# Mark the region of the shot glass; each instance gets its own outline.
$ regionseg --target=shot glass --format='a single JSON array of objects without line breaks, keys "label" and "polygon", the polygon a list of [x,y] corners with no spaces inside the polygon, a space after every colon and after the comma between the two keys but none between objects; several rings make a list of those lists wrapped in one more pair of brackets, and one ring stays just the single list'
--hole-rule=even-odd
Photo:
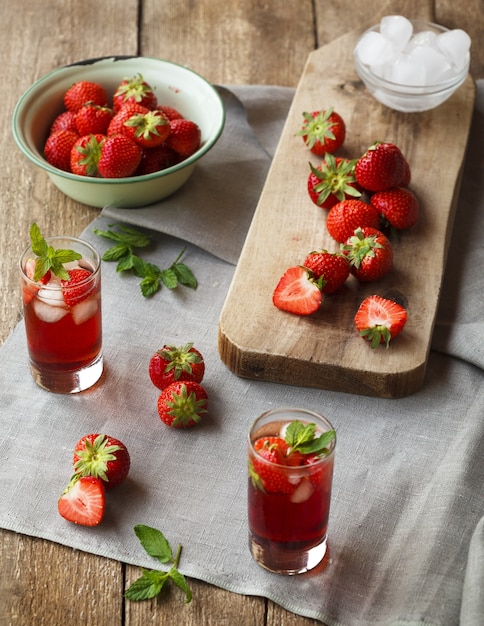
[{"label": "shot glass", "polygon": [[64,264],[67,270],[75,273],[80,269],[88,271],[78,272],[77,279],[67,282],[60,279],[49,271],[39,282],[34,282],[32,267],[35,256],[30,245],[22,254],[19,261],[20,278],[25,326],[31,373],[36,383],[48,391],[67,394],[83,391],[94,385],[102,375],[103,368],[102,345],[101,284],[101,262],[99,253],[87,242],[71,237],[51,237],[46,239],[47,244],[56,249],[73,250],[83,256],[80,260]]},{"label": "shot glass", "polygon": [[[310,410],[289,407],[269,410],[256,419],[249,430],[248,443],[248,502],[249,548],[252,556],[259,565],[275,573],[291,575],[309,571],[321,562],[326,552],[326,546],[336,440],[334,429],[326,418]],[[316,438],[326,433],[321,441],[329,437],[329,441],[318,454],[299,451],[286,443],[293,422],[312,427]]]}]

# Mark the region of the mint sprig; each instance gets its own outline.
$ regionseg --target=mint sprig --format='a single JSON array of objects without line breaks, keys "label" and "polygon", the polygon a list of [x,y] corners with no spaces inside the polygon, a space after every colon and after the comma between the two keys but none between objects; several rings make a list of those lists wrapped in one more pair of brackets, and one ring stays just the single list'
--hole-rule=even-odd
[{"label": "mint sprig", "polygon": [[177,570],[182,548],[179,544],[175,556],[170,545],[160,530],[141,524],[134,527],[134,531],[146,552],[151,556],[164,564],[173,564],[169,571],[164,571],[141,568],[142,575],[125,591],[124,596],[131,601],[140,601],[154,598],[159,595],[167,583],[172,582],[185,593],[185,602],[189,603],[193,597],[185,577]]},{"label": "mint sprig", "polygon": [[64,249],[55,249],[47,243],[41,233],[40,229],[36,223],[32,223],[30,230],[30,235],[32,251],[37,256],[33,278],[34,281],[40,281],[47,272],[50,271],[63,280],[69,280],[69,275],[67,271],[64,267],[64,264],[81,259],[82,255],[72,250]]},{"label": "mint sprig", "polygon": [[150,236],[135,229],[124,225],[117,225],[118,230],[110,229],[106,231],[94,228],[94,234],[117,242],[103,254],[102,259],[106,261],[117,262],[117,272],[130,272],[141,279],[140,284],[141,293],[145,297],[152,297],[163,285],[169,289],[175,289],[179,284],[196,290],[198,283],[193,273],[188,266],[179,261],[185,252],[185,247],[169,267],[162,269],[156,265],[145,261],[136,253],[134,249],[147,247],[151,242]]},{"label": "mint sprig", "polygon": [[328,446],[335,437],[336,433],[335,430],[330,430],[323,433],[318,437],[315,437],[316,424],[312,423],[304,424],[297,420],[290,423],[285,434],[285,441],[291,447],[291,451],[298,451],[304,454],[314,454],[322,456],[329,453]]}]

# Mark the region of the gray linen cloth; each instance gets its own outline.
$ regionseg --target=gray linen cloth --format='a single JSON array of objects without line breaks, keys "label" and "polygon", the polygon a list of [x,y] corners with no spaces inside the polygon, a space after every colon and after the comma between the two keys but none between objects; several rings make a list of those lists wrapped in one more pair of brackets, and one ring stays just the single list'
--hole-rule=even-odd
[{"label": "gray linen cloth", "polygon": [[[93,234],[93,227],[104,228],[118,219],[156,230],[147,259],[166,267],[187,244],[186,263],[197,271],[199,289],[164,290],[149,301],[140,297],[137,278],[116,274],[113,263],[103,265],[104,348],[106,371],[102,386],[72,397],[52,395],[36,387],[29,375],[22,321],[1,349],[0,466],[2,489],[0,527],[132,564],[153,568],[158,564],[144,554],[132,529],[139,522],[162,529],[170,542],[184,545],[180,568],[184,574],[237,593],[264,596],[298,614],[318,619],[329,626],[452,626],[481,626],[484,622],[484,338],[483,299],[484,161],[484,85],[481,81],[441,304],[424,386],[414,395],[394,401],[241,379],[232,374],[219,359],[217,349],[218,318],[234,271],[234,266],[294,92],[276,87],[234,87],[227,94],[227,126],[222,139],[183,190],[157,207],[135,210],[107,210],[81,235],[103,252],[110,244]],[[319,411],[329,417],[339,432],[329,533],[329,553],[323,565],[310,574],[289,578],[268,573],[251,560],[247,546],[246,483],[246,432],[253,418],[270,407],[295,404]],[[108,494],[106,517],[96,529],[76,527],[58,516],[56,502],[71,474],[72,447],[79,437],[90,432],[106,432],[123,440],[130,450],[133,465],[127,482]],[[158,393],[147,376],[148,358],[164,342],[180,344],[193,340],[206,357],[205,385],[210,397],[209,413],[203,423],[187,432],[170,429],[160,422],[156,407]],[[241,142],[237,150],[230,140],[236,136]],[[206,189],[202,182],[206,174],[212,183]]]}]

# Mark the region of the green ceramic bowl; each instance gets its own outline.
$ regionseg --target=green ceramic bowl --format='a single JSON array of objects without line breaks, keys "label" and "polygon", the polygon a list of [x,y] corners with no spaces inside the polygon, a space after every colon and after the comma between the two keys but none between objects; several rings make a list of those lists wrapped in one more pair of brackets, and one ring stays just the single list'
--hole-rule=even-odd
[{"label": "green ceramic bowl", "polygon": [[[161,59],[142,57],[110,57],[79,62],[53,71],[36,81],[20,98],[14,110],[12,124],[14,138],[22,153],[33,163],[47,172],[53,183],[66,195],[83,204],[101,208],[107,206],[130,208],[144,206],[160,200],[174,193],[188,180],[198,161],[214,146],[221,134],[225,123],[225,109],[218,92],[203,77],[183,66]],[[43,157],[43,147],[54,118],[64,110],[63,95],[72,84],[83,79],[101,83],[112,95],[121,81],[139,73],[153,87],[159,103],[177,108],[185,117],[196,122],[201,130],[201,146],[197,152],[179,164],[156,173],[136,177],[109,179],[78,176],[53,167]]]}]

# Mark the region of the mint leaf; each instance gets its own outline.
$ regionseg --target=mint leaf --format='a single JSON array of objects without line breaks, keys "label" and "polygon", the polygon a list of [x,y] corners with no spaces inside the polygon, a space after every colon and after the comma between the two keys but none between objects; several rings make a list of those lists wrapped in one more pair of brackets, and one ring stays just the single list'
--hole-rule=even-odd
[{"label": "mint leaf", "polygon": [[175,263],[172,267],[177,277],[179,283],[189,288],[196,289],[198,285],[198,283],[194,275],[190,269],[186,265],[182,263]]},{"label": "mint leaf", "polygon": [[159,595],[168,581],[172,581],[175,585],[185,592],[185,603],[191,602],[192,596],[191,592],[185,577],[177,570],[182,548],[179,544],[177,550],[175,557],[169,544],[162,532],[156,529],[145,525],[139,524],[134,527],[134,531],[143,547],[150,556],[157,559],[163,563],[172,563],[172,566],[168,572],[141,568],[142,576],[135,581],[125,592],[124,596],[130,600],[135,601],[139,601],[153,598]]},{"label": "mint leaf", "polygon": [[291,447],[292,451],[298,450],[303,454],[317,454],[321,456],[328,453],[327,447],[334,438],[336,434],[334,430],[324,432],[319,437],[315,437],[315,432],[316,426],[314,423],[304,424],[296,420],[290,423],[286,431],[285,438],[286,443]]},{"label": "mint leaf", "polygon": [[134,527],[134,531],[143,547],[148,554],[164,563],[173,561],[173,555],[169,544],[162,532],[154,528],[140,524]]},{"label": "mint leaf", "polygon": [[49,270],[63,280],[69,280],[69,275],[63,264],[73,261],[81,259],[82,255],[72,250],[60,249],[55,249],[47,243],[43,237],[37,224],[31,224],[30,233],[32,251],[37,257],[35,266],[33,279],[38,282]]}]

